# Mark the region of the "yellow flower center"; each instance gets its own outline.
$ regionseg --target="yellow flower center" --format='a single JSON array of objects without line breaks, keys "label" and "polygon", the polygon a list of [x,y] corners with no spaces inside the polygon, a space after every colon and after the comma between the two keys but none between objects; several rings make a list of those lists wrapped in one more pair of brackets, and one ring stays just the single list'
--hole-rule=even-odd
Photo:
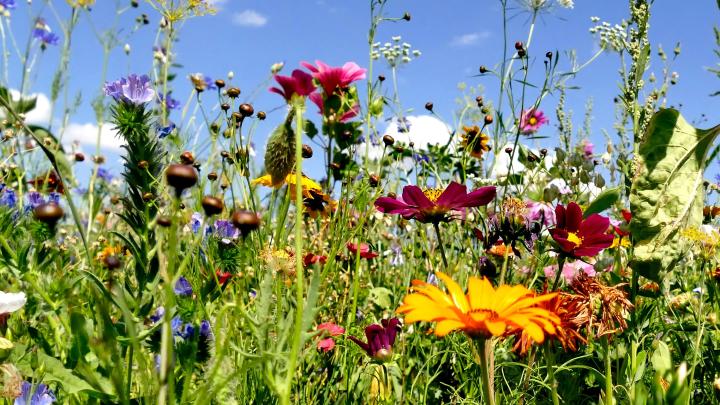
[{"label": "yellow flower center", "polygon": [[581,245],[582,243],[582,238],[577,235],[576,233],[570,232],[569,231],[567,238],[567,240],[573,243],[577,247]]},{"label": "yellow flower center", "polygon": [[530,125],[536,125],[538,121],[536,117],[532,116],[534,117],[530,117],[528,121]]},{"label": "yellow flower center", "polygon": [[438,188],[425,188],[427,189],[423,189],[423,193],[431,202],[436,203],[441,194],[443,193],[444,189]]}]

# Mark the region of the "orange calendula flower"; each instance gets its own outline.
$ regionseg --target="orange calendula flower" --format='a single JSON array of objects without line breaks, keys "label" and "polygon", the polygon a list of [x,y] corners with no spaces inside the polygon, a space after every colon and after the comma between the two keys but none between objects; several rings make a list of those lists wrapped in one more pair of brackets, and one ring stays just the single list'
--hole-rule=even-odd
[{"label": "orange calendula flower", "polygon": [[486,134],[482,133],[480,128],[476,126],[469,127],[464,125],[463,129],[464,133],[461,137],[461,146],[467,151],[469,155],[478,159],[482,158],[483,154],[490,151],[491,147],[489,144],[489,138]]},{"label": "orange calendula flower", "polygon": [[469,277],[468,291],[465,295],[462,288],[446,274],[438,272],[437,277],[442,280],[448,290],[447,294],[434,285],[418,280],[413,281],[413,292],[405,297],[397,312],[405,315],[405,322],[409,324],[420,321],[436,322],[435,336],[444,336],[453,331],[461,330],[471,337],[480,338],[500,337],[524,333],[535,342],[542,343],[546,335],[555,335],[561,321],[558,315],[539,305],[556,297],[557,293],[538,295],[521,285],[501,285],[496,290],[486,278]]}]

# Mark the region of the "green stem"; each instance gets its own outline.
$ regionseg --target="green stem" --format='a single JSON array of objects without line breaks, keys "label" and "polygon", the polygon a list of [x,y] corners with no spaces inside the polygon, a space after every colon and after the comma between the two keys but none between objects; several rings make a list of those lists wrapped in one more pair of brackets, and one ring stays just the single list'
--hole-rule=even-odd
[{"label": "green stem", "polygon": [[449,271],[448,264],[446,254],[444,249],[444,245],[442,240],[439,225],[437,222],[433,223],[433,224],[436,234],[438,241],[438,243],[445,270],[445,271]]},{"label": "green stem", "polygon": [[172,223],[169,230],[168,241],[168,248],[167,265],[164,272],[165,312],[163,316],[161,343],[160,390],[158,396],[158,405],[170,404],[174,404],[174,374],[172,365],[174,344],[171,320],[175,297],[172,283],[174,278],[175,261],[177,246],[178,213],[180,205],[180,197],[173,199]]},{"label": "green stem", "polygon": [[492,349],[492,341],[489,339],[482,338],[478,340],[478,345],[480,349],[478,354],[481,369],[482,387],[485,400],[488,405],[495,405],[494,386],[494,370],[490,369],[494,367],[494,357]]},{"label": "green stem", "polygon": [[546,340],[545,345],[545,350],[548,378],[551,391],[551,395],[552,401],[554,405],[560,405],[559,397],[557,391],[558,382],[555,377],[554,352],[553,352],[551,344],[549,340]]},{"label": "green stem", "polygon": [[561,254],[558,258],[558,268],[557,272],[551,291],[555,291],[557,288],[564,266],[565,260],[565,256]]},{"label": "green stem", "polygon": [[612,364],[610,354],[609,344],[609,340],[606,336],[603,340],[603,344],[605,351],[605,360],[604,358],[605,366],[605,396],[604,401],[605,405],[613,405],[613,394],[612,371]]},{"label": "green stem", "polygon": [[289,405],[292,388],[292,383],[294,376],[301,345],[304,299],[304,272],[302,258],[303,239],[302,220],[303,211],[302,176],[302,146],[303,122],[304,99],[296,96],[293,105],[296,113],[295,148],[295,155],[296,165],[295,172],[296,176],[295,199],[296,210],[295,225],[295,251],[296,273],[296,304],[295,321],[292,345],[288,361],[288,366],[285,384],[281,399],[282,405]]}]

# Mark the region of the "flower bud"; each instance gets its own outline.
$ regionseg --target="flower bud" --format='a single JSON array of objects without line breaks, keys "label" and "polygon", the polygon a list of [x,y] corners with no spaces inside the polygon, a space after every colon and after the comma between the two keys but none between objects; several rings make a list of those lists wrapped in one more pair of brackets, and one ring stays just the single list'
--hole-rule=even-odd
[{"label": "flower bud", "polygon": [[484,123],[485,125],[489,125],[492,124],[493,120],[493,116],[489,114],[486,114],[484,118]]},{"label": "flower bud", "polygon": [[258,229],[261,223],[261,220],[257,213],[245,210],[240,210],[234,212],[232,216],[232,221],[234,226],[239,229],[240,233],[245,237],[251,232]]},{"label": "flower bud", "polygon": [[215,79],[215,85],[219,88],[217,89],[221,89],[225,87],[225,81],[221,79],[217,79],[216,81]]},{"label": "flower bud", "polygon": [[482,74],[487,73],[488,71],[487,67],[483,65],[482,64],[479,68],[479,72]]},{"label": "flower bud", "polygon": [[167,216],[161,216],[157,218],[156,222],[159,226],[163,227],[167,227],[166,228],[171,226],[172,222],[171,218]]},{"label": "flower bud", "polygon": [[193,164],[195,159],[194,158],[193,154],[189,151],[184,151],[180,156],[180,162],[183,164],[187,165],[191,165]]},{"label": "flower bud", "polygon": [[74,158],[76,162],[82,162],[86,159],[85,158],[84,154],[77,152],[76,154],[75,152]]},{"label": "flower bud", "polygon": [[240,114],[244,117],[248,117],[253,115],[254,111],[254,109],[252,105],[248,103],[244,103],[239,106],[239,110]]},{"label": "flower bud", "polygon": [[523,43],[521,41],[517,41],[514,46],[515,46],[515,49],[519,51],[520,50],[524,49]]},{"label": "flower bud", "polygon": [[378,75],[378,81],[382,82],[385,81],[386,77],[383,75]]},{"label": "flower bud", "polygon": [[425,109],[431,112],[433,111],[433,108],[434,106],[432,102],[427,102],[425,105]]},{"label": "flower bud", "polygon": [[217,180],[218,176],[216,172],[211,172],[207,174],[207,179],[211,181],[213,181]]},{"label": "flower bud", "polygon": [[231,87],[227,89],[227,93],[228,97],[232,98],[236,98],[240,95],[241,91],[239,88],[233,87]]},{"label": "flower bud", "polygon": [[34,218],[46,224],[51,227],[54,227],[64,214],[63,209],[53,202],[42,204],[36,207],[33,211]]},{"label": "flower bud", "polygon": [[168,184],[175,188],[178,199],[184,189],[194,186],[197,183],[198,177],[196,170],[191,166],[183,164],[171,164],[166,171],[166,177]]},{"label": "flower bud", "polygon": [[382,139],[385,146],[390,146],[394,145],[395,140],[394,139],[392,136],[388,135],[384,135]]},{"label": "flower bud", "polygon": [[256,117],[260,120],[265,120],[266,116],[266,113],[263,111],[259,111],[256,115]]},{"label": "flower bud", "polygon": [[308,159],[312,157],[313,155],[313,151],[312,147],[306,144],[303,144],[302,147],[302,156],[304,159]]},{"label": "flower bud", "polygon": [[230,109],[230,105],[228,103],[225,103],[221,104],[221,109],[224,111],[228,111]]},{"label": "flower bud", "polygon": [[402,19],[406,21],[410,21],[411,19],[411,14],[409,12],[405,12],[402,18]]}]

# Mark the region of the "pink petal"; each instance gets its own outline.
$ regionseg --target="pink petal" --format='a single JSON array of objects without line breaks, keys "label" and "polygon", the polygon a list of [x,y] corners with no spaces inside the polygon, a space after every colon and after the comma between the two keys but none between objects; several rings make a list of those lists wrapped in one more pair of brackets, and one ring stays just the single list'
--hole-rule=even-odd
[{"label": "pink petal", "polygon": [[403,192],[403,199],[407,204],[416,206],[423,209],[433,207],[436,205],[428,199],[425,195],[420,188],[414,185],[409,185],[404,187]]}]

